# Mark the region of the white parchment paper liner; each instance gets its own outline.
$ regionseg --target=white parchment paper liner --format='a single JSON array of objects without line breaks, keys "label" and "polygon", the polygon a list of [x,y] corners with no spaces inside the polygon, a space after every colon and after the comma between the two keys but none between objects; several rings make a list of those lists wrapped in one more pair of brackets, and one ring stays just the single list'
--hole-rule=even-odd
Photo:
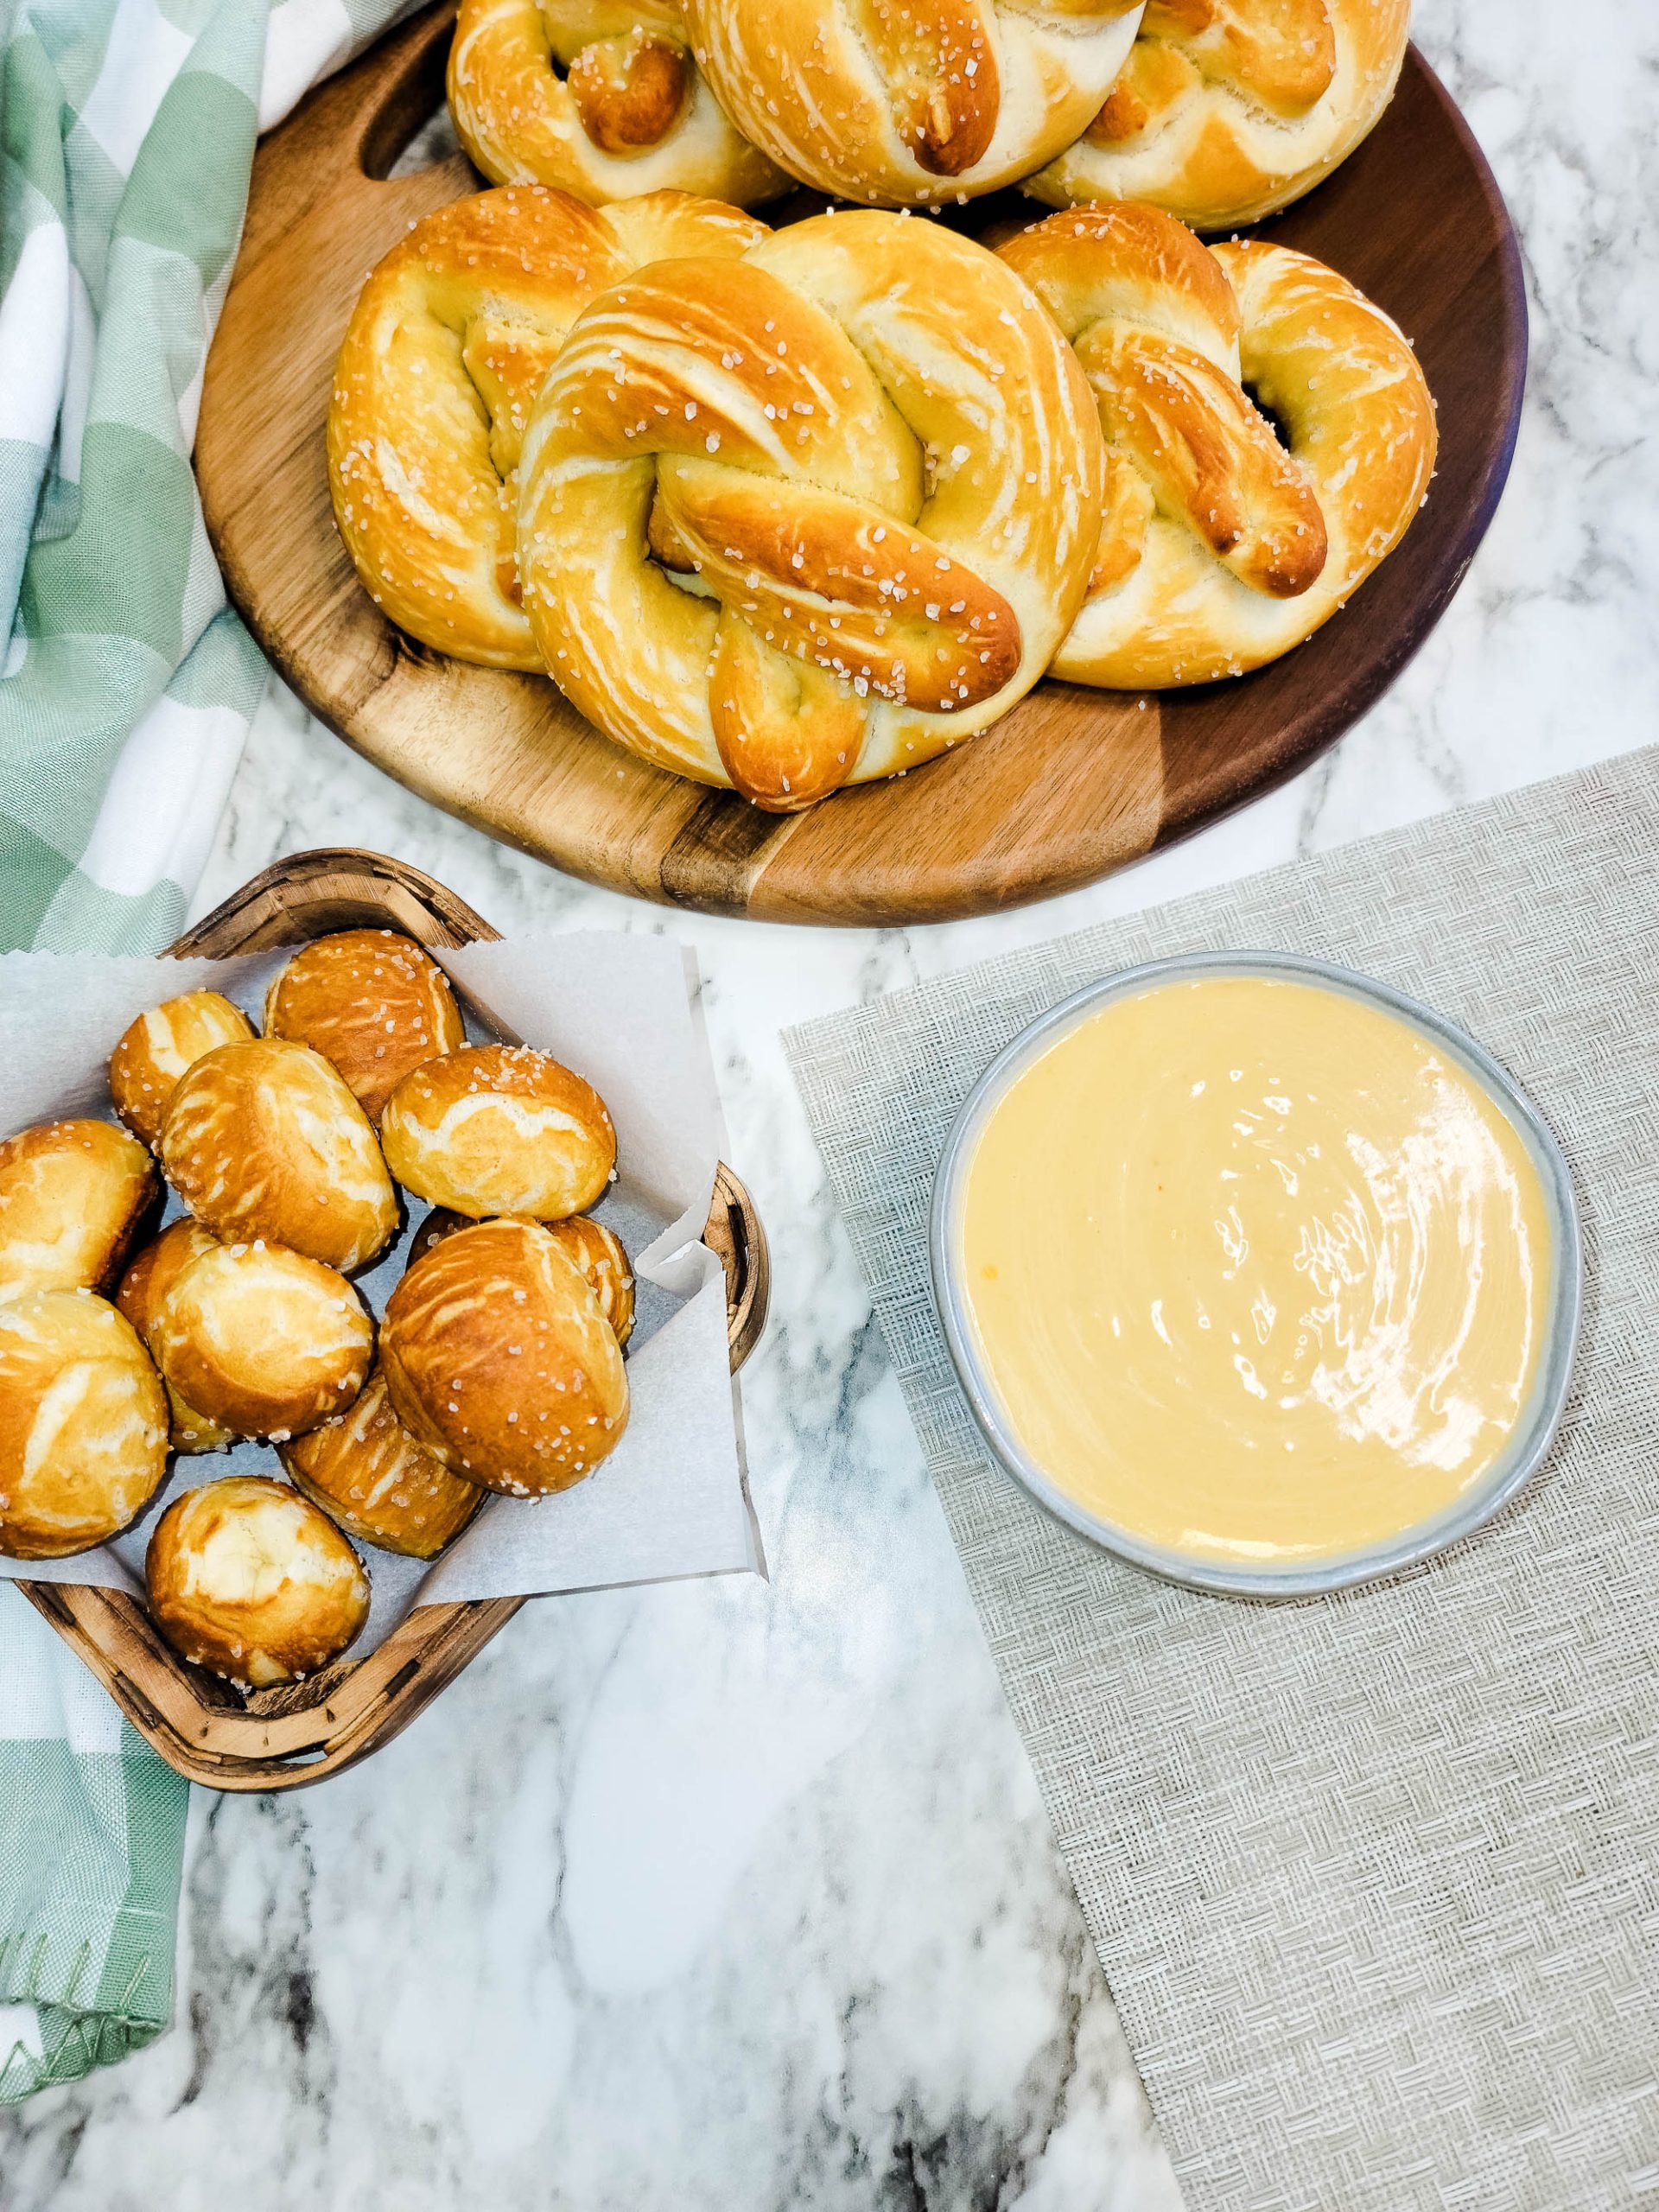
[{"label": "white parchment paper liner", "polygon": [[[619,1179],[594,1212],[620,1236],[634,1262],[637,1324],[627,1359],[632,1416],[620,1445],[594,1474],[569,1492],[537,1502],[493,1497],[448,1552],[430,1566],[360,1545],[374,1591],[370,1622],[352,1656],[363,1656],[416,1603],[574,1591],[765,1568],[747,1489],[734,1382],[729,1374],[722,1268],[701,1239],[726,1133],[699,1008],[695,956],[664,938],[621,933],[575,933],[435,950],[462,995],[471,1037],[524,1042],[550,1052],[586,1077],[607,1100],[619,1132]],[[0,957],[0,1135],[65,1115],[112,1116],[105,1069],[113,1044],[137,1014],[189,988],[214,988],[244,1006],[259,1027],[265,987],[291,954],[289,949],[217,962],[19,953]],[[180,1491],[232,1472],[283,1473],[272,1447],[247,1442],[229,1452],[180,1459],[141,1522],[109,1545],[59,1561],[0,1560],[0,1576],[142,1590],[143,1554],[158,1513]],[[393,1250],[355,1281],[378,1317],[404,1266],[409,1241],[428,1209],[415,1198]]]}]

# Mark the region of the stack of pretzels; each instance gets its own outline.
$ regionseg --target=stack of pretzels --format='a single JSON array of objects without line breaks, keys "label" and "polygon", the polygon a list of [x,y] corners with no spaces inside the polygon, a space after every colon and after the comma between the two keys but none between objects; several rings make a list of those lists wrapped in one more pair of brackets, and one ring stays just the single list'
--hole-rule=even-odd
[{"label": "stack of pretzels", "polygon": [[[340,347],[327,426],[334,514],[364,583],[392,622],[443,653],[550,677],[606,736],[664,768],[785,812],[919,764],[986,728],[1047,672],[1129,690],[1210,682],[1254,669],[1306,639],[1395,548],[1426,496],[1436,453],[1433,404],[1408,342],[1383,312],[1321,263],[1262,241],[1201,242],[1306,192],[1360,141],[1389,99],[1404,52],[1408,0],[461,0],[449,68],[450,107],[467,151],[495,185],[419,223],[368,277]],[[921,213],[1014,182],[1060,210],[989,247]],[[800,184],[833,200],[773,229],[749,211]]]}]

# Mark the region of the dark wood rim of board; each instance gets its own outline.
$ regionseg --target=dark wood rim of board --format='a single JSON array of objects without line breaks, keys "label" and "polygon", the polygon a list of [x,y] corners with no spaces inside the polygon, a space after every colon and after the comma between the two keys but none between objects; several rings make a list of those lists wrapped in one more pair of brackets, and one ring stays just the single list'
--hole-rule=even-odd
[{"label": "dark wood rim of board", "polygon": [[[244,248],[206,373],[197,454],[207,522],[232,594],[265,651],[308,707],[365,756],[435,804],[573,874],[673,906],[778,921],[900,925],[991,912],[1081,887],[1204,826],[1306,767],[1381,696],[1444,613],[1494,512],[1513,454],[1526,372],[1527,317],[1520,251],[1498,188],[1456,105],[1413,48],[1393,104],[1370,138],[1318,188],[1254,233],[1313,252],[1349,275],[1413,335],[1440,407],[1442,450],[1431,498],[1402,545],[1319,633],[1281,659],[1240,680],[1141,697],[1045,682],[994,728],[905,778],[844,791],[801,816],[773,817],[624,754],[585,726],[545,680],[445,662],[385,624],[358,585],[328,514],[321,428],[334,346],[361,275],[408,223],[480,182],[459,155],[416,175],[390,176],[398,152],[439,99],[451,10],[442,0],[315,92],[258,149]],[[942,217],[972,230],[1048,212],[1003,193]],[[310,279],[315,321],[294,314],[295,287]]]},{"label": "dark wood rim of board", "polygon": [[[246,1792],[306,1787],[365,1758],[410,1724],[527,1601],[519,1596],[416,1607],[372,1654],[340,1662],[305,1681],[243,1697],[226,1682],[180,1660],[159,1636],[137,1598],[93,1586],[18,1582],[20,1589],[101,1681],[139,1734],[180,1774],[215,1789]],[[351,927],[393,926],[428,944],[453,946],[501,935],[452,892],[409,864],[371,852],[334,848],[291,855],[254,878],[168,949],[172,955],[216,957],[266,950]],[[723,1162],[718,1168],[705,1240],[721,1260],[727,1281],[728,1347],[734,1374],[751,1354],[765,1325],[771,1268],[764,1230],[747,1188]]]}]

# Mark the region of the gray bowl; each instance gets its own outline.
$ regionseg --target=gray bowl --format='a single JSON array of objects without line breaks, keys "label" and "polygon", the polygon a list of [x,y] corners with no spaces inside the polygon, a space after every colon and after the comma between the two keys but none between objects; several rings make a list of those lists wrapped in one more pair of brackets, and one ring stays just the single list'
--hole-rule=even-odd
[{"label": "gray bowl", "polygon": [[[1157,961],[1123,971],[1073,995],[1020,1033],[988,1066],[963,1106],[946,1141],[936,1175],[930,1227],[930,1256],[934,1298],[959,1382],[995,1457],[1052,1513],[1123,1560],[1165,1579],[1199,1591],[1255,1599],[1296,1599],[1388,1578],[1436,1554],[1485,1524],[1515,1497],[1549,1451],[1567,1402],[1578,1340],[1582,1299],[1582,1242],[1569,1173],[1558,1145],[1532,1104],[1504,1070],[1471,1039],[1427,1007],[1359,973],[1315,959],[1274,952],[1214,952]],[[1254,1569],[1204,1560],[1154,1547],[1076,1505],[1033,1461],[1007,1424],[978,1357],[962,1284],[953,1230],[966,1169],[987,1116],[1013,1083],[1058,1039],[1104,1005],[1159,983],[1215,975],[1301,978],[1338,990],[1402,1017],[1462,1066],[1497,1103],[1521,1136],[1538,1173],[1552,1230],[1553,1265],[1544,1342],[1530,1397],[1507,1447],[1484,1478],[1440,1513],[1377,1545],[1302,1567]]]}]

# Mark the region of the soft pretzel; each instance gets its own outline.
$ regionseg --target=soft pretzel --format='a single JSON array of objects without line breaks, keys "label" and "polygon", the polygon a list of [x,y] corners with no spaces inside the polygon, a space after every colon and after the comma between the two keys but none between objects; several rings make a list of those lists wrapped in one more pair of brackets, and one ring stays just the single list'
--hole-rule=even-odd
[{"label": "soft pretzel", "polygon": [[1032,194],[1055,206],[1109,199],[1149,202],[1205,231],[1252,222],[1306,194],[1352,151],[1376,124],[1392,96],[1407,47],[1410,0],[1150,0],[1128,63],[1085,132],[1025,186]]},{"label": "soft pretzel", "polygon": [[917,206],[963,200],[1027,176],[1075,139],[1098,109],[1128,53],[1141,11],[1137,0],[683,0],[694,50],[722,107],[747,137],[790,173],[842,198]]},{"label": "soft pretzel", "polygon": [[[192,1217],[182,1215],[141,1251],[124,1272],[114,1301],[155,1360],[158,1315],[172,1287],[194,1260],[217,1247],[217,1240]],[[188,1456],[228,1449],[236,1441],[235,1433],[190,1406],[170,1384],[166,1385],[170,1416],[169,1441],[175,1450]]]},{"label": "soft pretzel", "polygon": [[268,988],[264,1007],[266,1035],[306,1044],[332,1062],[372,1122],[378,1124],[388,1098],[404,1076],[426,1060],[458,1049],[466,1041],[462,1019],[448,977],[423,947],[398,931],[358,928],[315,939],[296,952]]},{"label": "soft pretzel", "polygon": [[145,1148],[124,1130],[92,1119],[67,1119],[27,1128],[0,1142],[0,1302],[29,1291],[50,1288],[110,1290],[119,1277],[124,1263],[154,1209],[160,1188],[153,1161]]},{"label": "soft pretzel", "polygon": [[340,531],[366,588],[391,620],[428,645],[469,661],[534,671],[542,664],[520,606],[514,559],[513,485],[527,410],[568,329],[587,302],[644,263],[677,253],[734,257],[766,233],[739,211],[677,193],[657,193],[598,211],[559,191],[526,185],[491,190],[450,204],[417,225],[375,268],[360,293],[340,351],[327,429],[331,492]]},{"label": "soft pretzel", "polygon": [[150,1614],[166,1639],[183,1658],[252,1690],[269,1688],[317,1672],[347,1647],[364,1626],[371,1603],[367,1573],[345,1536],[315,1505],[283,1484],[259,1476],[232,1476],[203,1485],[177,1497],[156,1522],[145,1557]]},{"label": "soft pretzel", "polygon": [[439,1242],[401,1279],[386,1306],[381,1340],[382,1366],[393,1410],[414,1438],[454,1472],[484,1487],[524,1497],[563,1490],[582,1479],[620,1444],[629,1415],[629,1388],[618,1338],[587,1278],[546,1230],[532,1221],[496,1220],[470,1226]]},{"label": "soft pretzel", "polygon": [[428,1201],[477,1219],[505,1215],[558,1220],[594,1204],[613,1178],[617,1152],[615,1129],[605,1102],[583,1078],[550,1056],[528,1046],[486,1044],[463,1048],[417,1067],[398,1084],[385,1110],[381,1135],[388,1166],[403,1185]]},{"label": "soft pretzel", "polygon": [[1166,688],[1238,674],[1281,655],[1319,628],[1396,545],[1426,497],[1437,450],[1433,402],[1411,347],[1391,320],[1333,270],[1306,256],[1262,242],[1234,242],[1207,248],[1173,217],[1131,205],[1084,207],[1047,218],[1001,248],[1072,340],[1096,397],[1108,452],[1106,516],[1089,599],[1054,658],[1054,673],[1072,681],[1116,688]]},{"label": "soft pretzel", "polygon": [[843,785],[899,772],[985,728],[1035,683],[1080,603],[1097,534],[1102,461],[1095,415],[1076,361],[1023,285],[987,251],[933,222],[864,211],[814,218],[765,238],[738,263],[690,258],[642,271],[585,311],[543,389],[524,442],[518,556],[527,609],[550,671],[583,714],[618,742],[671,770],[737,791],[771,810],[795,810]]},{"label": "soft pretzel", "polygon": [[619,1345],[626,1347],[632,1333],[635,1306],[635,1280],[626,1250],[614,1232],[589,1216],[579,1215],[546,1225],[554,1240],[579,1268],[593,1288],[602,1314],[617,1335]]},{"label": "soft pretzel", "polygon": [[284,1440],[334,1416],[352,1403],[364,1385],[371,1363],[374,1331],[369,1314],[350,1284],[333,1269],[296,1251],[264,1241],[221,1244],[210,1242],[168,1281],[151,1318],[148,1345],[174,1398],[234,1435]]},{"label": "soft pretzel", "polygon": [[457,132],[475,165],[496,183],[533,181],[553,185],[594,204],[672,188],[746,207],[788,191],[791,181],[732,127],[692,59],[677,0],[461,0],[448,63],[448,95]]},{"label": "soft pretzel", "polygon": [[397,1225],[397,1200],[373,1130],[346,1084],[330,1062],[308,1046],[271,1037],[223,1046],[194,1062],[169,1096],[158,1146],[165,1173],[186,1206],[216,1238],[269,1240],[340,1270],[357,1268],[384,1248]]},{"label": "soft pretzel", "polygon": [[168,1418],[162,1384],[134,1329],[115,1308],[86,1290],[34,1288],[0,1301],[0,1554],[28,1560],[62,1557],[83,1551],[118,1533],[136,1517],[161,1484],[166,1470]]},{"label": "soft pretzel", "polygon": [[[588,1215],[575,1215],[541,1224],[586,1277],[621,1347],[627,1344],[633,1330],[636,1282],[626,1249],[613,1231]],[[435,1208],[426,1217],[411,1243],[407,1262],[411,1268],[445,1237],[475,1224],[471,1217],[447,1208]]]},{"label": "soft pretzel", "polygon": [[454,1475],[404,1430],[391,1404],[383,1373],[377,1367],[349,1409],[334,1419],[278,1446],[278,1457],[295,1487],[349,1535],[391,1552],[420,1559],[434,1559],[471,1522],[488,1496],[486,1491]]},{"label": "soft pretzel", "polygon": [[172,1087],[197,1059],[223,1043],[249,1040],[255,1033],[243,1011],[219,993],[202,989],[178,996],[137,1017],[122,1035],[110,1058],[109,1084],[115,1107],[123,1122],[145,1145],[155,1147]]}]

